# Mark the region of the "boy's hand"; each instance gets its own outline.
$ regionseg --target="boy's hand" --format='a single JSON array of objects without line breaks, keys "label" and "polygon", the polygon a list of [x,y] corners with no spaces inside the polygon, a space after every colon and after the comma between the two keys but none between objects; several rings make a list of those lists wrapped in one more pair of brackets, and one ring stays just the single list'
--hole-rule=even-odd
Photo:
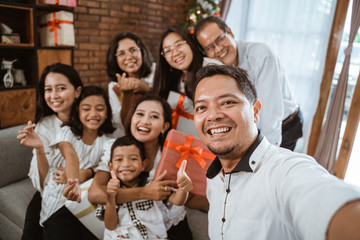
[{"label": "boy's hand", "polygon": [[111,178],[108,183],[107,186],[107,195],[110,197],[115,197],[117,192],[117,189],[120,188],[120,182],[115,173],[112,169],[110,172],[111,174]]},{"label": "boy's hand", "polygon": [[191,179],[188,176],[185,171],[187,163],[187,160],[184,160],[181,165],[179,171],[178,169],[177,177],[177,181],[178,189],[184,191],[184,192],[188,192],[192,190],[193,187]]}]

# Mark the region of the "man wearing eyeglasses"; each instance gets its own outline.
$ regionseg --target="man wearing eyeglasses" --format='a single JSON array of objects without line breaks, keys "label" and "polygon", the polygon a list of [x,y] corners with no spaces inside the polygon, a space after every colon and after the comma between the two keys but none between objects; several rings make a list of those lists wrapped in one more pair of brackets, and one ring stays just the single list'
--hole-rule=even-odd
[{"label": "man wearing eyeglasses", "polygon": [[226,65],[237,66],[247,71],[251,81],[255,86],[260,100],[262,104],[262,112],[257,126],[272,144],[292,150],[294,150],[297,141],[302,135],[302,129],[303,121],[301,112],[292,92],[283,68],[278,58],[266,45],[259,43],[236,41],[231,30],[223,20],[218,17],[211,16],[199,21],[196,25],[194,35],[198,43],[202,48],[207,57],[217,59]]}]

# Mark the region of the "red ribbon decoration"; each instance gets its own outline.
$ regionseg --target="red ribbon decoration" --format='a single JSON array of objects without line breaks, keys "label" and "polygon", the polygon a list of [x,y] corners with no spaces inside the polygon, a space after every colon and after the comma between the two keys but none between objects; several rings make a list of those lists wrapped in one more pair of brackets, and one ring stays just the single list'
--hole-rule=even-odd
[{"label": "red ribbon decoration", "polygon": [[179,159],[175,165],[175,167],[179,169],[183,160],[187,160],[190,155],[203,169],[207,164],[204,158],[212,160],[215,158],[215,155],[209,152],[204,151],[203,148],[199,147],[191,148],[191,145],[193,141],[194,137],[190,135],[187,135],[185,142],[183,145],[179,143],[174,142],[167,140],[165,141],[164,146],[165,147],[173,149],[180,153],[181,155]]},{"label": "red ribbon decoration", "polygon": [[50,32],[54,32],[54,38],[55,46],[57,46],[57,28],[61,28],[60,25],[61,23],[72,24],[74,23],[72,21],[62,20],[56,19],[56,14],[54,11],[53,16],[53,21],[49,21],[44,24],[40,25],[40,27],[50,26]]},{"label": "red ribbon decoration", "polygon": [[185,118],[193,120],[194,118],[194,116],[192,114],[188,113],[185,112],[184,109],[183,103],[185,99],[185,96],[182,94],[180,94],[180,96],[178,100],[176,109],[174,110],[173,108],[172,113],[172,121],[173,129],[176,129],[178,123],[180,116],[186,117]]}]

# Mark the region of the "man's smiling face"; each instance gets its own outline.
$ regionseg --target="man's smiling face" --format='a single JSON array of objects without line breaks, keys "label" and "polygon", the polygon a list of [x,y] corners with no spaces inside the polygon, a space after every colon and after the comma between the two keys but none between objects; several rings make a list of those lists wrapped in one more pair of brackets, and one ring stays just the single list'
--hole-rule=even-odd
[{"label": "man's smiling face", "polygon": [[211,151],[219,157],[225,159],[233,159],[241,157],[251,144],[258,133],[256,125],[261,105],[257,100],[252,105],[244,94],[239,90],[235,80],[232,77],[223,75],[216,75],[207,77],[200,81],[196,88],[194,102],[195,106],[194,119],[195,126],[201,139],[208,147]]}]

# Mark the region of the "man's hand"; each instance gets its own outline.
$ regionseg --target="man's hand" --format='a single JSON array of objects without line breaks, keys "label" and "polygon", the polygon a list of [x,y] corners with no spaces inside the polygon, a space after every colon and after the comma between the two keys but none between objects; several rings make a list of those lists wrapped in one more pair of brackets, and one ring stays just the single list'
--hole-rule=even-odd
[{"label": "man's hand", "polygon": [[187,163],[187,160],[184,160],[181,165],[180,168],[177,173],[177,181],[178,189],[183,191],[186,192],[190,192],[193,188],[192,182],[190,178],[188,176],[185,171]]},{"label": "man's hand", "polygon": [[78,179],[73,179],[75,180],[69,179],[68,178],[67,184],[64,189],[63,192],[63,196],[69,200],[78,202],[79,204],[81,201],[81,189],[79,185]]},{"label": "man's hand", "polygon": [[108,197],[115,197],[117,192],[117,189],[120,188],[120,181],[117,177],[114,171],[112,169],[110,172],[111,174],[111,178],[108,183],[107,186],[107,193]]}]

